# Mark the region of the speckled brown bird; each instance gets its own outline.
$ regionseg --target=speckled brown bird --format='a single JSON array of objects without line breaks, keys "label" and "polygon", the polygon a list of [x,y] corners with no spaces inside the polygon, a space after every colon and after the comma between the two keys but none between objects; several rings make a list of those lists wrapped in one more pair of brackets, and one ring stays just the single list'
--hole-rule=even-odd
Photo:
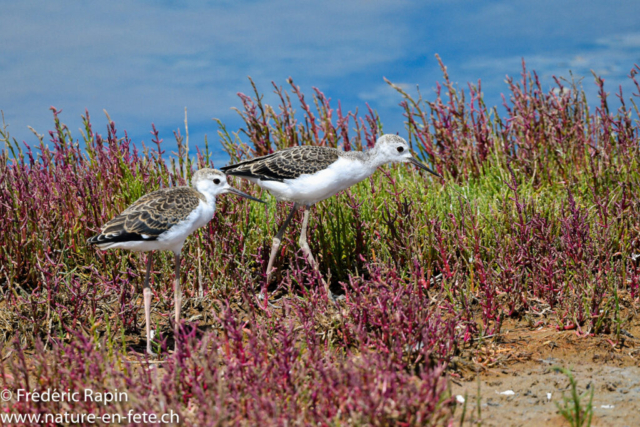
[{"label": "speckled brown bird", "polygon": [[[174,295],[176,332],[179,325],[181,304],[180,273],[180,265],[181,251],[187,237],[197,229],[207,224],[214,216],[216,204],[216,196],[226,193],[232,193],[258,202],[265,203],[228,185],[225,174],[217,170],[205,168],[197,171],[192,178],[190,187],[186,186],[161,189],[143,196],[101,228],[101,233],[88,239],[88,243],[103,250],[119,248],[137,251],[169,250],[173,252],[175,257],[175,276]],[[151,346],[150,315],[151,292],[149,281],[152,262],[152,253],[147,256],[145,284],[143,293],[144,299],[147,342],[147,353],[154,355]]]},{"label": "speckled brown bird", "polygon": [[308,245],[306,232],[308,224],[310,207],[369,177],[381,166],[387,163],[409,162],[439,177],[441,176],[414,158],[406,141],[397,135],[383,135],[376,142],[374,148],[365,152],[352,151],[348,152],[329,147],[309,146],[299,146],[280,150],[274,153],[221,168],[224,173],[248,179],[271,192],[280,201],[289,201],[295,203],[281,228],[273,239],[272,249],[267,269],[267,282],[271,275],[274,261],[285,230],[297,208],[304,205],[304,215],[299,243],[310,264],[317,269],[317,264]]}]

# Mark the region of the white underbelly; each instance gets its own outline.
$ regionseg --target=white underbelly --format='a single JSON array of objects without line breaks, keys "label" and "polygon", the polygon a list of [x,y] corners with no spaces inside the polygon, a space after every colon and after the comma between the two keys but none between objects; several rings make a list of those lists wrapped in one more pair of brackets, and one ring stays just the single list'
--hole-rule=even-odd
[{"label": "white underbelly", "polygon": [[359,161],[340,158],[327,168],[313,174],[305,174],[293,180],[285,179],[284,182],[274,181],[252,180],[265,189],[271,192],[280,201],[290,201],[306,205],[312,205],[328,198],[370,176],[376,170]]},{"label": "white underbelly", "polygon": [[155,250],[165,250],[180,253],[187,237],[199,228],[207,224],[212,218],[215,212],[215,201],[210,204],[200,201],[199,206],[184,220],[176,224],[167,231],[159,235],[157,239],[152,241],[136,241],[101,244],[97,246],[102,250],[119,248],[134,251],[144,252]]},{"label": "white underbelly", "polygon": [[169,230],[161,234],[157,240],[161,245],[168,246],[183,245],[186,238],[196,230],[204,226],[212,219],[215,212],[215,202],[211,205],[201,201],[200,202],[199,206],[184,220],[175,225]]}]

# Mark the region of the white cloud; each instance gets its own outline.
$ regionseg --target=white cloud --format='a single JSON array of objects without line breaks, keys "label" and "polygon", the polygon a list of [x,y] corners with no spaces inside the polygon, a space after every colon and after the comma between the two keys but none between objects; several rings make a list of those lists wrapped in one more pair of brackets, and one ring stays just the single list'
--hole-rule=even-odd
[{"label": "white cloud", "polygon": [[610,49],[623,49],[625,48],[640,49],[640,33],[628,33],[624,34],[620,34],[607,37],[599,38],[596,43]]},{"label": "white cloud", "polygon": [[[524,58],[529,71],[536,71],[545,90],[555,85],[553,76],[570,79],[571,73],[577,80],[581,80],[589,102],[593,105],[599,104],[598,92],[592,75],[592,71],[605,80],[605,90],[611,94],[610,99],[614,106],[618,104],[614,95],[622,87],[625,98],[629,98],[634,90],[633,82],[627,77],[635,62],[640,64],[640,33],[622,33],[594,40],[590,43],[570,49],[562,49],[541,54],[528,55]],[[484,92],[499,90],[506,93],[507,87],[504,83],[505,76],[509,75],[516,80],[520,79],[522,56],[485,57],[487,56],[467,59],[460,68],[465,75],[483,76]]]}]

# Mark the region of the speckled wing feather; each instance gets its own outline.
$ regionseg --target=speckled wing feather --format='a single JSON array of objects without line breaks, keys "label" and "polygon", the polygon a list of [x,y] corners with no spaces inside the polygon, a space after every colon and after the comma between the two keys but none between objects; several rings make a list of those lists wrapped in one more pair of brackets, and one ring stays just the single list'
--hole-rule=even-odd
[{"label": "speckled wing feather", "polygon": [[203,196],[192,187],[175,187],[173,188],[161,189],[143,196],[125,210],[102,227],[101,233],[88,239],[89,244],[113,243],[131,241],[154,241],[164,232],[168,230],[174,225],[187,218],[198,205]]},{"label": "speckled wing feather", "polygon": [[220,168],[225,174],[238,176],[256,178],[264,180],[282,181],[285,179],[294,179],[304,174],[312,174],[326,168],[339,159],[338,150],[330,147],[306,146],[298,146],[281,150],[272,154],[241,162],[237,164]]}]

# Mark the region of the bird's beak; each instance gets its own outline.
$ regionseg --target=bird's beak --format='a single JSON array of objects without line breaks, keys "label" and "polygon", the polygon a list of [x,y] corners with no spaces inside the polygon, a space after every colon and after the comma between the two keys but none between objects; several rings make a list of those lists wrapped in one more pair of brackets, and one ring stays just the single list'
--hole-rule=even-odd
[{"label": "bird's beak", "polygon": [[265,201],[255,198],[239,190],[232,187],[227,188],[227,192],[232,193],[247,199],[261,203],[266,203]]},{"label": "bird's beak", "polygon": [[409,162],[413,163],[413,164],[422,169],[440,178],[442,178],[443,177],[439,174],[435,172],[420,162],[413,157],[411,157],[410,159],[409,157]]}]

